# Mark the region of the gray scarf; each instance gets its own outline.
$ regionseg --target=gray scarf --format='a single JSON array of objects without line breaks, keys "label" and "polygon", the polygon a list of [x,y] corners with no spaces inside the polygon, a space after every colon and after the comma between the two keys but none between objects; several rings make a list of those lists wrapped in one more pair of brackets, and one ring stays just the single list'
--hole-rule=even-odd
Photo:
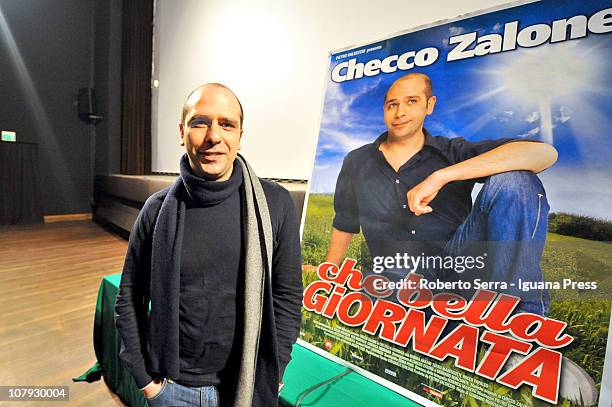
[{"label": "gray scarf", "polygon": [[[247,211],[245,271],[245,283],[243,345],[240,368],[238,377],[234,407],[250,407],[253,395],[261,327],[264,287],[266,280],[266,269],[268,270],[267,277],[271,278],[273,248],[272,237],[272,229],[269,211],[263,189],[259,180],[250,166],[240,155],[238,159],[243,169]],[[264,242],[260,240],[263,234]]]},{"label": "gray scarf", "polygon": [[[180,369],[179,362],[179,309],[180,281],[180,259],[185,213],[185,203],[177,197],[184,187],[180,177],[170,189],[163,202],[156,221],[152,243],[151,268],[151,280],[160,283],[151,285],[151,298],[150,335],[161,339],[151,343],[151,368],[168,377],[178,377]],[[236,384],[234,407],[251,407],[256,374],[256,366],[261,328],[264,288],[266,284],[270,284],[273,250],[272,227],[267,203],[261,183],[251,167],[242,156],[238,155],[237,159],[243,170],[243,183],[246,204],[245,235],[246,246],[245,253],[244,320],[241,361]],[[168,316],[167,320],[161,320],[162,315]]]}]

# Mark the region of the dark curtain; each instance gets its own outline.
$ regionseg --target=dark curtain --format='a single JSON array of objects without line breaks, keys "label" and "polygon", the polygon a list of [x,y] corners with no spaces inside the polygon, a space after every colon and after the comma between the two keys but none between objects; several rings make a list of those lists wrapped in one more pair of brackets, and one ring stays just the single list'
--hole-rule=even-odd
[{"label": "dark curtain", "polygon": [[43,218],[40,197],[40,188],[38,150],[36,144],[26,143],[0,142],[0,224],[4,225],[11,224],[22,224],[43,223]]},{"label": "dark curtain", "polygon": [[153,0],[123,0],[122,73],[121,172],[125,174],[140,175],[150,173],[151,167],[151,85],[153,22]]}]

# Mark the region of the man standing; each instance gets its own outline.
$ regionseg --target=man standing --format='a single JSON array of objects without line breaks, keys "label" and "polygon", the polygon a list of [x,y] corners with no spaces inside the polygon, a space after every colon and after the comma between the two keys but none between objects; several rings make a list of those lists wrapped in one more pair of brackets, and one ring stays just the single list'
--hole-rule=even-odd
[{"label": "man standing", "polygon": [[132,230],[115,309],[116,325],[122,339],[121,358],[151,406],[191,405],[196,406],[270,406],[277,405],[279,386],[300,326],[302,294],[301,259],[298,219],[289,192],[275,183],[259,179],[245,160],[237,154],[243,131],[243,109],[235,94],[224,85],[212,83],[196,88],[184,103],[180,125],[181,144],[187,149],[180,163],[180,176],[174,185],[151,196],[144,205]]},{"label": "man standing", "polygon": [[[487,274],[479,273],[476,277],[514,284],[521,280],[542,282],[540,260],[545,240],[548,206],[542,184],[534,174],[551,166],[556,161],[557,151],[548,144],[508,139],[469,142],[461,138],[432,137],[423,126],[426,116],[432,113],[436,102],[430,78],[426,74],[411,73],[396,80],[388,90],[384,102],[384,119],[387,129],[376,141],[350,152],[345,158],[337,181],[334,202],[335,215],[327,261],[340,264],[354,234],[362,230],[372,256],[393,256],[399,253],[408,253],[412,256],[442,254],[457,258],[462,254],[478,252],[486,257]],[[521,310],[546,315],[549,305],[547,291],[535,290],[529,294],[519,293],[518,287],[510,285],[506,292],[522,297]],[[457,279],[460,275],[448,270],[419,270],[428,278]],[[471,193],[476,181],[485,183],[472,208]]]}]

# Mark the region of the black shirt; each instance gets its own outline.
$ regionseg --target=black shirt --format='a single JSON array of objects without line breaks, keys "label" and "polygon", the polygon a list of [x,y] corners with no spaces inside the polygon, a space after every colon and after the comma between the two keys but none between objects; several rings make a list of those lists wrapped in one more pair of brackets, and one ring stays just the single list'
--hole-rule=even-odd
[{"label": "black shirt", "polygon": [[241,199],[242,169],[235,161],[231,177],[225,181],[207,181],[190,172],[182,175],[187,193],[185,199],[186,209],[183,240],[181,252],[180,280],[179,322],[180,377],[175,381],[188,386],[216,385],[220,383],[220,372],[225,368],[231,354],[236,333],[237,316],[242,315],[242,304],[237,303],[237,284],[244,272],[244,259],[242,230]]},{"label": "black shirt", "polygon": [[372,256],[392,256],[398,253],[426,254],[431,255],[439,253],[458,227],[464,221],[472,207],[471,194],[475,182],[480,180],[455,181],[444,186],[430,204],[433,212],[416,217],[407,205],[407,192],[437,170],[441,169],[481,154],[512,140],[504,139],[470,142],[460,138],[433,137],[424,129],[425,139],[423,148],[406,162],[396,172],[386,160],[379,147],[388,135],[385,131],[376,141],[349,152],[345,158],[337,181],[334,199],[335,216],[333,225],[336,229],[351,233],[357,233],[362,230]]},{"label": "black shirt", "polygon": [[[255,383],[255,399],[260,400],[276,393],[278,383],[291,357],[292,346],[299,334],[302,298],[301,253],[299,234],[299,221],[292,198],[288,191],[274,182],[260,179],[271,217],[274,251],[271,274],[271,286],[265,285],[264,292],[262,328],[257,363],[257,379]],[[119,356],[123,364],[132,375],[138,387],[143,388],[155,378],[168,377],[179,378],[165,374],[175,362],[169,359],[160,360],[159,354],[155,350],[169,338],[149,334],[150,319],[146,314],[151,300],[150,291],[159,287],[159,280],[151,279],[152,240],[157,228],[157,216],[171,188],[167,188],[152,195],[145,203],[132,229],[115,308],[115,322],[121,338],[121,350]],[[227,380],[222,380],[219,389],[231,391],[238,366],[232,363],[234,358],[229,359]],[[168,309],[160,308],[158,317],[160,321],[169,320],[174,317]],[[244,289],[239,276],[237,295],[243,297]],[[234,338],[241,337],[243,330],[240,319]],[[184,200],[183,196],[177,192],[179,200]],[[174,343],[168,342],[167,346],[174,347]],[[169,335],[171,341],[175,337]]]}]

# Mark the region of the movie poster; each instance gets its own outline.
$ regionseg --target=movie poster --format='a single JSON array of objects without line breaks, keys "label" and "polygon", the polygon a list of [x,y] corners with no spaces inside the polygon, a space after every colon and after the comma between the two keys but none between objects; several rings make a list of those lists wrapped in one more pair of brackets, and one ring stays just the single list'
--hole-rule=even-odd
[{"label": "movie poster", "polygon": [[[405,33],[331,54],[314,169],[309,187],[303,231],[304,308],[300,339],[318,352],[340,358],[410,398],[433,405],[549,406],[596,406],[606,384],[602,382],[611,309],[612,159],[612,4],[608,1],[552,1],[515,5],[409,31]],[[546,169],[462,181],[454,177],[418,208],[409,197],[434,172],[501,148],[516,153],[516,162],[526,160],[518,146],[544,144],[554,145],[557,157],[529,159],[527,165],[542,161]],[[427,134],[421,147],[406,162],[398,141],[423,119]]]}]

